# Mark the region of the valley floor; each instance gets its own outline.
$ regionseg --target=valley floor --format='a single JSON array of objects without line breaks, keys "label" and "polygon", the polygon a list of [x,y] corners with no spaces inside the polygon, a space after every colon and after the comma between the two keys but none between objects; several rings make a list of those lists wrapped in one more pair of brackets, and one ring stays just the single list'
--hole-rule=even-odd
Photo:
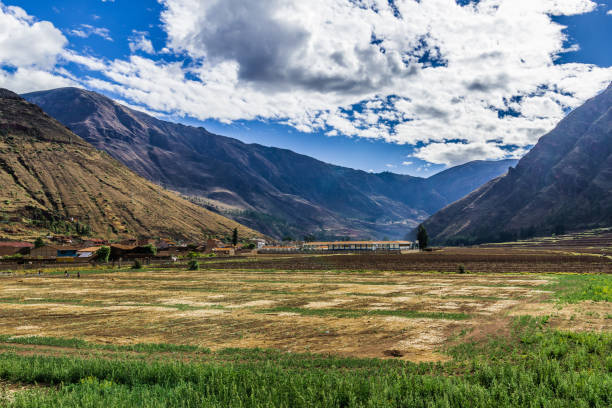
[{"label": "valley floor", "polygon": [[[361,264],[364,256],[305,257],[210,261],[200,271],[172,270],[81,270],[81,278],[65,278],[62,272],[46,272],[41,276],[0,277],[0,404],[17,407],[67,406],[447,406],[611,406],[612,400],[612,273],[575,274],[577,267],[608,271],[612,260],[601,256],[544,252],[523,248],[503,256],[494,248],[468,248],[389,258],[386,269],[379,258],[371,258],[372,269],[337,266]],[[294,268],[269,268],[273,263],[292,264]],[[571,256],[583,261],[553,262]],[[488,272],[473,272],[484,265],[492,267]],[[456,256],[466,261],[460,269]],[[431,269],[438,259],[443,267]],[[536,264],[544,273],[533,273]],[[515,254],[514,264],[507,256]]]}]

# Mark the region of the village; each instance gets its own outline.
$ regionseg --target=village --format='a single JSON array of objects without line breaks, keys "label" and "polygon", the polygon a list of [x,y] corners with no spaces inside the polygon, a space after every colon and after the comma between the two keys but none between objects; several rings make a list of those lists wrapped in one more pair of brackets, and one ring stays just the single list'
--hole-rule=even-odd
[{"label": "village", "polygon": [[390,253],[402,253],[418,249],[418,243],[411,241],[350,241],[304,242],[299,241],[285,242],[268,241],[260,238],[232,242],[211,238],[201,242],[184,243],[165,238],[155,239],[130,239],[114,242],[99,238],[85,238],[73,236],[50,235],[32,242],[20,241],[0,241],[0,264],[5,270],[8,265],[21,265],[40,266],[50,264],[75,264],[98,263],[100,248],[109,247],[108,261],[115,263],[128,262],[138,260],[148,262],[175,262],[185,258],[191,259],[217,257],[249,256],[271,254],[330,253],[354,253],[365,252]]}]

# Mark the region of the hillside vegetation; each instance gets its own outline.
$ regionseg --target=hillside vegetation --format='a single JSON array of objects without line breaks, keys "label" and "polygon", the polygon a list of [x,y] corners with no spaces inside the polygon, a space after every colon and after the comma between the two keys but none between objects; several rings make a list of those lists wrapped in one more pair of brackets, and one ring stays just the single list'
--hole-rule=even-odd
[{"label": "hillside vegetation", "polygon": [[255,236],[257,233],[233,221],[199,207],[160,187],[136,175],[106,153],[97,150],[44,113],[38,106],[29,103],[10,91],[0,90],[0,217],[0,238],[26,238],[36,236],[43,232],[68,233],[80,232],[109,238],[120,237],[146,237],[167,236],[175,238],[201,239],[208,235],[219,236],[229,235],[235,227],[239,228],[242,236]]}]

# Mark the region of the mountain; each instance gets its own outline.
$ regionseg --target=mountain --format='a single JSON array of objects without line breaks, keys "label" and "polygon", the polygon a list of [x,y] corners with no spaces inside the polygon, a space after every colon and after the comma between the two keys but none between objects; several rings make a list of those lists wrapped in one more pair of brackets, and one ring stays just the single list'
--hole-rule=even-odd
[{"label": "mountain", "polygon": [[203,239],[205,235],[229,236],[234,228],[239,228],[241,236],[257,236],[257,233],[235,222],[194,204],[138,176],[106,153],[98,150],[42,111],[39,107],[4,89],[0,89],[0,198],[0,236],[11,238],[33,237],[51,231],[59,233],[88,232],[109,238],[128,237],[169,237],[177,239]]},{"label": "mountain", "polygon": [[246,225],[273,236],[280,237],[288,235],[296,237],[309,233],[328,238],[347,236],[401,238],[421,221],[440,208],[462,197],[483,183],[506,172],[514,162],[485,162],[473,163],[459,169],[451,169],[429,179],[389,173],[374,174],[333,165],[287,150],[254,144],[246,144],[234,139],[213,134],[204,129],[163,121],[121,105],[99,94],[75,88],[62,88],[23,95],[94,146],[107,152],[143,177],[180,193],[197,203],[225,214]]},{"label": "mountain", "polygon": [[461,200],[441,210],[424,223],[432,240],[438,243],[474,243],[506,240],[544,234],[612,225],[612,83],[607,89],[567,115],[552,131],[542,137],[530,152],[521,159],[506,175],[491,181]]}]

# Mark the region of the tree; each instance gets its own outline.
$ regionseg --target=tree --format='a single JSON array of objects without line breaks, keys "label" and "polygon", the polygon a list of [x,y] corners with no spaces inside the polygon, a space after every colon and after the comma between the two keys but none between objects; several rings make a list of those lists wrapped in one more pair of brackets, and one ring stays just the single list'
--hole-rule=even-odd
[{"label": "tree", "polygon": [[423,224],[420,224],[417,229],[417,241],[418,239],[420,249],[426,249],[428,245],[428,235],[426,230]]},{"label": "tree", "polygon": [[103,246],[97,250],[96,253],[96,258],[100,261],[106,263],[108,262],[111,252],[111,248],[107,246]]},{"label": "tree", "polygon": [[199,262],[197,260],[193,259],[189,261],[188,265],[188,269],[192,271],[199,270],[200,268]]},{"label": "tree", "polygon": [[157,248],[152,244],[148,244],[142,247],[145,254],[149,254],[155,256],[157,253]]},{"label": "tree", "polygon": [[34,247],[37,248],[39,248],[45,245],[45,244],[42,238],[40,237],[39,237],[35,240],[34,245]]},{"label": "tree", "polygon": [[231,241],[233,246],[236,246],[238,243],[238,229],[236,228],[235,227],[232,234],[232,238]]}]

